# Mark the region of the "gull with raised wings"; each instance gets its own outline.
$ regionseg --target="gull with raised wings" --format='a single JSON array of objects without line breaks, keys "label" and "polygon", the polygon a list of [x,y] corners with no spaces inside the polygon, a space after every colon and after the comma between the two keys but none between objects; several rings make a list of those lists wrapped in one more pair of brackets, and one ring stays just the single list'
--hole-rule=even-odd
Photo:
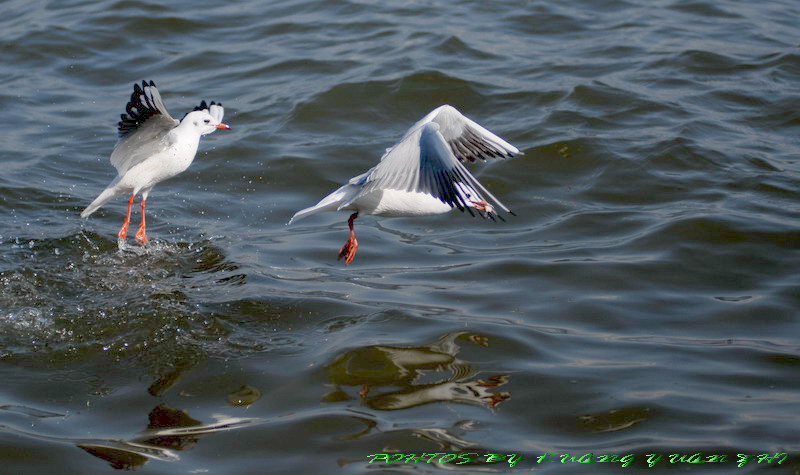
[{"label": "gull with raised wings", "polygon": [[345,258],[346,266],[354,260],[358,246],[354,229],[354,221],[361,213],[389,217],[407,217],[440,214],[456,208],[474,215],[474,209],[484,218],[502,218],[497,210],[514,214],[487,190],[464,166],[461,162],[499,158],[509,158],[521,153],[517,148],[463,115],[452,106],[442,105],[432,111],[408,130],[399,142],[387,150],[377,166],[353,178],[346,184],[324,198],[317,205],[298,211],[287,224],[322,211],[354,211],[348,220],[350,235],[338,258]]},{"label": "gull with raised wings", "polygon": [[222,123],[224,111],[221,103],[212,102],[208,105],[203,101],[179,121],[170,116],[153,81],[134,84],[134,90],[118,125],[119,140],[110,157],[111,164],[116,168],[118,175],[98,197],[81,213],[81,217],[86,218],[110,200],[123,193],[131,193],[128,203],[127,214],[122,227],[117,234],[121,246],[126,240],[135,195],[141,194],[141,224],[135,236],[136,241],[143,245],[149,243],[146,233],[145,214],[146,200],[154,185],[186,170],[195,158],[201,136],[211,133],[218,129],[231,129],[227,124]]}]

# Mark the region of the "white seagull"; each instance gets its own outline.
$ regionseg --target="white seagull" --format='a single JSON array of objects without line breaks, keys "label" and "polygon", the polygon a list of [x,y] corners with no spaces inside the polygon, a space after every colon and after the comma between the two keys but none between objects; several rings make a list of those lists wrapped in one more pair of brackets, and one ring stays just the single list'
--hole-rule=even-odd
[{"label": "white seagull", "polygon": [[[364,173],[353,178],[346,184],[324,198],[317,205],[298,211],[287,224],[317,212],[347,210],[355,211],[348,220],[350,237],[339,253],[339,260],[344,256],[346,266],[354,260],[358,246],[354,229],[354,220],[362,213],[390,217],[424,216],[444,213],[454,208],[474,214],[473,208],[484,218],[503,218],[497,213],[497,209],[514,214],[477,181],[460,162],[491,158],[509,158],[522,153],[515,147],[463,115],[452,106],[442,105],[432,111],[408,130],[399,142],[385,152],[378,165]],[[494,203],[490,205],[484,195]]]},{"label": "white seagull", "polygon": [[118,125],[119,140],[110,157],[111,164],[116,168],[118,175],[108,186],[81,214],[81,218],[86,218],[110,200],[123,193],[131,193],[124,223],[118,234],[119,242],[125,243],[135,196],[141,192],[141,224],[135,236],[136,241],[142,245],[147,244],[145,217],[146,200],[154,185],[186,170],[194,160],[201,136],[211,133],[218,129],[231,129],[228,125],[221,122],[224,114],[223,104],[212,102],[208,105],[203,101],[179,121],[170,116],[153,81],[143,81],[141,87],[134,83],[134,90]]}]

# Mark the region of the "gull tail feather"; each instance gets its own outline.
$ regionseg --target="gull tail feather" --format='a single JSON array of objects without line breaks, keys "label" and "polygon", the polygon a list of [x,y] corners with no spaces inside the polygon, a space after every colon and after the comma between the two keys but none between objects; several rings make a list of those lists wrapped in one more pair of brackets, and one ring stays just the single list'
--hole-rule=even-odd
[{"label": "gull tail feather", "polygon": [[353,186],[350,185],[345,185],[324,198],[314,206],[303,209],[297,212],[290,220],[287,224],[291,224],[296,221],[310,215],[325,211],[333,211],[338,210],[343,203],[345,203],[350,194],[348,188]]},{"label": "gull tail feather", "polygon": [[83,218],[87,218],[98,209],[115,197],[125,192],[125,190],[118,188],[115,183],[113,183],[108,187],[88,206],[82,211],[80,216]]}]

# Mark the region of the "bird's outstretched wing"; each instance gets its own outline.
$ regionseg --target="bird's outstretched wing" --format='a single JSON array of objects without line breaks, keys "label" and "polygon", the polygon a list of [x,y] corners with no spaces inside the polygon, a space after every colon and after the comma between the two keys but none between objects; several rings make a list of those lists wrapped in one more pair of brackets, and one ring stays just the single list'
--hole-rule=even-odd
[{"label": "bird's outstretched wing", "polygon": [[[510,213],[509,209],[488,191],[460,162],[479,159],[511,157],[521,152],[515,147],[459,113],[455,108],[445,105],[434,110],[412,127],[396,145],[388,150],[377,166],[357,178],[362,188],[358,197],[377,190],[389,189],[430,194],[449,206],[472,213],[472,209],[484,211],[483,215],[493,218],[497,215],[494,207]],[[482,210],[481,203],[487,203],[486,196],[495,204]]]},{"label": "bird's outstretched wing", "polygon": [[442,105],[432,111],[408,130],[403,139],[412,134],[426,123],[433,122],[439,125],[442,136],[455,157],[460,161],[474,162],[478,159],[485,160],[491,158],[510,158],[518,154],[523,154],[518,149],[501,138],[465,116],[455,108],[449,105]]},{"label": "bird's outstretched wing", "polygon": [[121,119],[118,125],[118,133],[120,138],[110,158],[112,164],[121,176],[135,165],[164,150],[170,145],[167,133],[180,123],[170,116],[153,81],[147,82],[143,80],[142,85],[134,84],[134,89],[130,99],[126,106],[126,113],[121,115]]}]

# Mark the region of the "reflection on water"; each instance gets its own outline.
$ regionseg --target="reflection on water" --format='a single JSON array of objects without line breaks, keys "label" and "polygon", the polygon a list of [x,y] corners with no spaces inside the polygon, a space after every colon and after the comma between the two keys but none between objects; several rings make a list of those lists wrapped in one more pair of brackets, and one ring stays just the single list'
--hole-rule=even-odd
[{"label": "reflection on water", "polygon": [[646,421],[652,417],[650,409],[646,408],[633,407],[611,410],[606,413],[598,414],[585,415],[578,418],[578,422],[587,429],[593,432],[612,432],[626,429],[636,424]]},{"label": "reflection on water", "polygon": [[21,405],[8,404],[0,406],[0,411],[5,411],[23,414],[32,418],[38,418],[38,419],[54,417],[64,417],[64,414],[62,414]]},{"label": "reflection on water", "polygon": [[152,396],[157,397],[161,396],[175,384],[180,378],[184,372],[189,370],[193,365],[191,361],[184,360],[180,360],[174,362],[161,371],[156,380],[148,386],[148,393]]},{"label": "reflection on water", "polygon": [[242,386],[228,395],[228,402],[233,406],[248,406],[259,400],[261,397],[261,391],[249,385],[242,385]]},{"label": "reflection on water", "polygon": [[190,450],[203,437],[212,433],[236,429],[255,423],[257,419],[221,417],[212,424],[205,424],[189,416],[187,412],[160,404],[148,414],[149,423],[141,436],[129,441],[110,440],[106,443],[82,442],[75,444],[91,454],[107,461],[116,469],[131,469],[144,464],[149,459],[157,459],[163,461],[175,461],[181,459],[174,451]]},{"label": "reflection on water", "polygon": [[[449,403],[472,405],[492,409],[512,397],[510,392],[493,391],[509,382],[509,377],[506,373],[479,378],[476,366],[485,366],[479,361],[467,361],[458,357],[465,344],[477,348],[489,349],[490,339],[486,336],[464,331],[446,333],[431,344],[415,346],[370,345],[349,350],[337,356],[325,369],[327,381],[336,388],[324,396],[322,401],[329,404],[359,401],[359,407],[377,411],[409,411],[408,420],[398,415],[403,424],[381,425],[382,416],[376,413],[362,418],[366,425],[365,429],[347,436],[347,440],[374,439],[378,434],[394,440],[410,437],[435,448],[427,450],[457,453],[468,449],[476,454],[493,452],[472,439],[473,432],[480,430],[481,423],[473,419],[463,419],[449,427],[443,427],[437,422],[427,418],[417,419],[411,410],[422,406]],[[453,469],[457,465],[436,462],[429,465],[444,469]],[[340,460],[340,465],[348,465],[350,460]],[[390,468],[377,464],[375,468]]]},{"label": "reflection on water", "polygon": [[435,402],[450,402],[482,404],[493,408],[510,397],[510,392],[493,393],[488,390],[497,388],[509,382],[507,376],[499,375],[490,377],[486,380],[479,380],[459,382],[445,382],[433,384],[414,385],[410,388],[365,398],[365,403],[371,408],[383,410],[398,410]]},{"label": "reflection on water", "polygon": [[[457,358],[460,347],[457,342],[462,341],[486,347],[490,344],[486,337],[465,332],[458,332],[445,335],[431,345],[416,347],[401,347],[374,345],[351,350],[337,357],[327,368],[328,380],[338,388],[323,398],[326,403],[352,399],[340,386],[361,386],[358,395],[368,407],[380,410],[397,410],[437,402],[453,402],[474,404],[494,407],[511,397],[509,392],[489,392],[509,382],[507,375],[497,375],[482,379],[475,378],[475,371],[469,363]],[[393,388],[376,394],[375,388]]]},{"label": "reflection on water", "polygon": [[[129,440],[106,438],[58,437],[20,429],[15,426],[0,424],[0,431],[7,431],[47,441],[71,443],[91,454],[108,462],[114,469],[133,469],[143,465],[149,460],[157,460],[165,462],[175,462],[181,457],[175,452],[190,449],[203,437],[209,434],[237,429],[258,423],[259,419],[216,416],[216,422],[205,424],[191,417],[187,412],[160,404],[150,411],[146,428],[139,436]],[[31,408],[20,411],[16,408],[20,412],[35,418],[64,416]]]}]

